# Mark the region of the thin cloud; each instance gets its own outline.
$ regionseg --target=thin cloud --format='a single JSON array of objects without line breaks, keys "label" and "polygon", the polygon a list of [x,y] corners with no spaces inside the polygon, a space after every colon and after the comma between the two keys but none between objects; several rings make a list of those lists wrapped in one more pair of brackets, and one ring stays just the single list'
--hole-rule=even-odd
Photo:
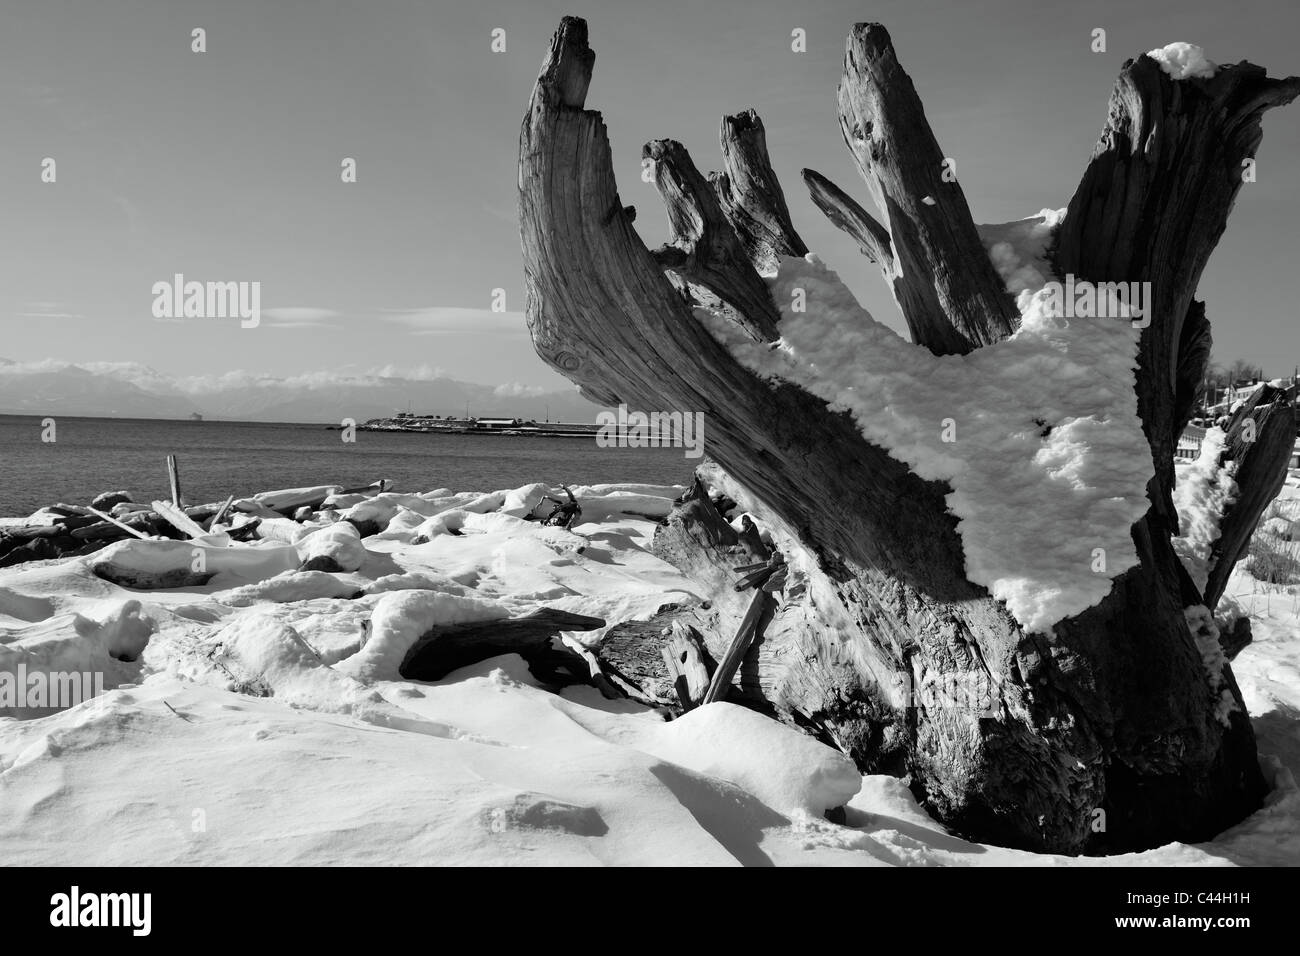
[{"label": "thin cloud", "polygon": [[493,390],[494,395],[502,397],[537,397],[553,390],[541,386],[533,385],[526,385],[516,382],[497,385]]},{"label": "thin cloud", "polygon": [[273,321],[263,323],[267,328],[284,329],[309,328],[342,328],[339,323],[315,321]]},{"label": "thin cloud", "polygon": [[29,311],[22,311],[14,313],[15,317],[27,319],[77,319],[84,318],[84,314],[70,311],[66,303],[58,301],[38,300],[25,303],[24,307]]},{"label": "thin cloud", "polygon": [[438,306],[407,310],[391,309],[381,311],[380,318],[406,327],[415,335],[498,335],[519,336],[525,334],[527,330],[523,312],[495,312],[489,309]]},{"label": "thin cloud", "polygon": [[339,317],[338,311],[325,308],[301,306],[277,307],[262,310],[261,315],[264,320],[270,319],[266,324],[272,327],[281,328],[340,327],[337,322],[327,321]]}]

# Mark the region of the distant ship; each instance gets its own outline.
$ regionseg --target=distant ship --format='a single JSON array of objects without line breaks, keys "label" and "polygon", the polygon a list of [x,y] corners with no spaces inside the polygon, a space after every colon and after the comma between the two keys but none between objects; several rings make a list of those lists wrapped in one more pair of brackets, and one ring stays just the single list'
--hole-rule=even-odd
[{"label": "distant ship", "polygon": [[195,412],[190,415],[190,420],[195,421],[203,421],[203,416],[199,413]]}]

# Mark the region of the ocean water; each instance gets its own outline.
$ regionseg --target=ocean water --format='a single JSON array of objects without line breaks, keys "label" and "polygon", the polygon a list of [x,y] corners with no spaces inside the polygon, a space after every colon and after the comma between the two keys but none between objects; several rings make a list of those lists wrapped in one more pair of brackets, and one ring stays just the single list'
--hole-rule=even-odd
[{"label": "ocean water", "polygon": [[166,455],[177,455],[183,496],[190,505],[224,500],[227,495],[246,496],[262,491],[322,484],[364,485],[382,478],[393,479],[396,490],[421,492],[445,486],[457,491],[490,491],[538,481],[572,484],[612,482],[687,483],[698,459],[685,459],[683,449],[599,448],[593,438],[553,439],[522,437],[356,432],[356,443],[343,443],[340,433],[320,425],[83,418],[57,418],[55,442],[43,442],[40,417],[0,415],[0,516],[21,516],[58,501],[85,505],[100,492],[125,489],[138,501],[169,497]]}]

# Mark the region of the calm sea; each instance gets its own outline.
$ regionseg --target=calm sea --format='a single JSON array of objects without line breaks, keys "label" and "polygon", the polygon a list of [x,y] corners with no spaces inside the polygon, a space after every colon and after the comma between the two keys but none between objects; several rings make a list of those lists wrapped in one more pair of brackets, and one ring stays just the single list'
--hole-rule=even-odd
[{"label": "calm sea", "polygon": [[599,448],[592,439],[581,439],[358,432],[354,445],[341,442],[341,433],[320,425],[77,418],[57,418],[56,442],[43,442],[40,417],[0,415],[0,516],[21,516],[58,501],[85,505],[100,492],[126,489],[140,502],[168,496],[167,454],[177,455],[183,494],[188,503],[196,504],[277,489],[321,484],[364,485],[382,478],[393,479],[397,490],[425,491],[445,486],[458,491],[491,491],[537,481],[572,484],[612,482],[687,483],[698,460],[685,459],[682,449]]}]

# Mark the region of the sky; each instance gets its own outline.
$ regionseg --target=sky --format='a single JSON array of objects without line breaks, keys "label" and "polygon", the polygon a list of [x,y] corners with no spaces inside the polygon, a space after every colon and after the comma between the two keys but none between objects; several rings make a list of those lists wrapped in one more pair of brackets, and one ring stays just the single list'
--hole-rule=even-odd
[{"label": "sky", "polygon": [[[604,112],[624,202],[638,206],[637,228],[651,248],[667,238],[667,222],[654,187],[639,180],[640,145],[660,136],[682,140],[702,171],[718,167],[717,127],[722,114],[757,108],[798,230],[879,319],[900,330],[903,323],[876,270],[810,203],[797,173],[814,167],[870,206],[838,128],[835,95],[847,29],[864,18],[886,24],[979,222],[1003,222],[1067,204],[1104,122],[1111,85],[1124,59],[1178,39],[1200,44],[1217,63],[1251,59],[1277,76],[1300,73],[1300,6],[1289,0],[1142,2],[1036,0],[827,2],[776,0],[604,0],[587,8],[548,0],[467,2],[255,0],[6,0],[0,59],[0,355],[13,361],[140,362],[170,374],[300,374],[325,369],[402,369],[482,383],[566,387],[534,354],[525,329],[516,201],[518,125],[551,35],[565,13],[587,16],[597,63],[586,106]],[[1300,105],[1266,114],[1256,182],[1246,185],[1200,287],[1216,332],[1215,360],[1248,359],[1279,376],[1300,362],[1296,225],[1300,220],[1300,111]],[[242,329],[237,320],[161,321],[152,315],[153,285],[178,273],[194,281],[260,281],[263,323]],[[343,159],[356,160],[357,182],[341,182]],[[1093,29],[1106,30],[1107,52],[1091,51]],[[45,158],[55,159],[56,182],[40,181]],[[191,50],[194,28],[206,30],[206,52]],[[794,29],[806,31],[806,51],[790,49]],[[493,30],[504,30],[505,52],[493,52]]]}]

